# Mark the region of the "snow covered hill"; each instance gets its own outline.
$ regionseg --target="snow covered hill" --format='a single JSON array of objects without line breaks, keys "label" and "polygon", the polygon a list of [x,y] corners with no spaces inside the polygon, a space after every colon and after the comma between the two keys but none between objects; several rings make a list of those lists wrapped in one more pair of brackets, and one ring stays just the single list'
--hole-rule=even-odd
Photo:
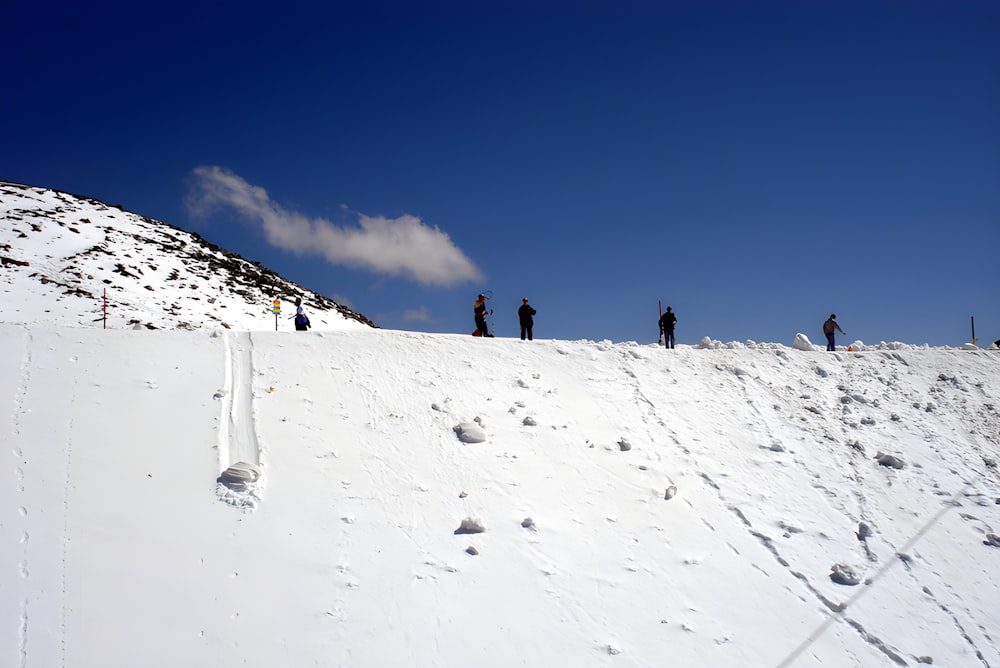
[{"label": "snow covered hill", "polygon": [[[711,341],[672,350],[629,342],[489,339],[380,330],[363,316],[183,231],[86,198],[0,181],[0,348],[0,391],[4,470],[0,483],[0,666],[34,667],[321,666],[606,667],[1000,665],[1000,389],[1000,351],[854,342],[855,352],[824,353],[800,334],[791,344]],[[302,296],[313,320],[312,332],[274,331],[270,300]],[[219,482],[234,463],[264,472],[255,483]]]},{"label": "snow covered hill", "polygon": [[[372,321],[348,308],[281,277],[266,268],[204,241],[199,236],[88,198],[50,190],[0,181],[0,290],[3,294],[2,322],[26,322],[62,326],[104,327],[106,307],[108,329],[139,326],[154,329],[225,328],[246,331],[275,329],[275,319],[270,312],[274,298],[286,303],[282,315],[294,314],[293,300],[301,297],[315,330],[373,327]],[[293,329],[287,317],[278,319],[281,329]]]},{"label": "snow covered hill", "polygon": [[[677,348],[610,342],[489,339],[362,328],[304,333],[230,330],[158,331],[27,325],[0,324],[3,474],[0,478],[0,664],[20,667],[335,666],[358,667],[915,666],[1000,666],[1000,451],[1000,352],[909,348],[829,353],[781,346]],[[261,465],[263,478],[246,490],[229,489],[216,480],[237,459]]]}]

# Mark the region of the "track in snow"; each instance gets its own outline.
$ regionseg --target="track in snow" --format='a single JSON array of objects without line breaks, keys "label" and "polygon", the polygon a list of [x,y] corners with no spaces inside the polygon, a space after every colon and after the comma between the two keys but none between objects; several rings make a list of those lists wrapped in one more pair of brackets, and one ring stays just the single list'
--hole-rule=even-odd
[{"label": "track in snow", "polygon": [[[224,388],[215,394],[220,401],[219,437],[218,441],[220,472],[239,462],[261,466],[260,446],[257,434],[253,406],[253,344],[250,332],[242,332],[235,334],[223,333],[225,360]],[[217,490],[220,499],[232,505],[249,509],[255,508],[260,499],[260,483],[252,484],[245,489],[234,489],[219,482]]]}]

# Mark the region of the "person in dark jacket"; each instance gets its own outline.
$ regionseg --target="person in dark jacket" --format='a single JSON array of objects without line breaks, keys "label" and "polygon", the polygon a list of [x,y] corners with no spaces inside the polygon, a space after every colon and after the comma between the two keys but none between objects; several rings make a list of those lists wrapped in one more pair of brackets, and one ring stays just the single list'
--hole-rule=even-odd
[{"label": "person in dark jacket", "polygon": [[526,336],[528,341],[532,340],[533,317],[536,313],[535,309],[529,305],[529,299],[525,297],[522,305],[518,310],[521,333],[521,340],[525,340]]},{"label": "person in dark jacket", "polygon": [[659,327],[664,343],[665,348],[672,349],[675,347],[674,330],[677,320],[676,316],[669,305],[659,319]]},{"label": "person in dark jacket", "polygon": [[479,294],[474,306],[475,323],[480,336],[487,337],[493,336],[488,331],[486,320],[487,309],[485,303],[489,298],[482,294]]},{"label": "person in dark jacket", "polygon": [[846,334],[836,321],[836,314],[831,314],[829,318],[823,323],[823,332],[827,339],[827,351],[835,351],[835,331],[838,331],[842,334]]}]

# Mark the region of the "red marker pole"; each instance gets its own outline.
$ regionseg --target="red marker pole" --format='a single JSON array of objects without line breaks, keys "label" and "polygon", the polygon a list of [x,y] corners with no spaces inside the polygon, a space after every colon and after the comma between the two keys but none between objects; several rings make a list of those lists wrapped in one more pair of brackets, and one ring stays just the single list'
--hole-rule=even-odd
[{"label": "red marker pole", "polygon": [[[659,340],[659,344],[665,345],[665,339],[663,331],[661,329]],[[662,307],[662,300],[658,299],[658,304],[660,317],[661,319],[663,314]]]},{"label": "red marker pole", "polygon": [[107,317],[107,298],[106,287],[103,293],[103,328],[106,329]]}]

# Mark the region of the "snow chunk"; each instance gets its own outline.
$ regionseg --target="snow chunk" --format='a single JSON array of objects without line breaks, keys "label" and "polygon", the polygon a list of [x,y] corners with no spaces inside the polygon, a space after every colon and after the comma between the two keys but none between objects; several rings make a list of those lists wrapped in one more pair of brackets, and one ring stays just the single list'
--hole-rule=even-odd
[{"label": "snow chunk", "polygon": [[237,462],[222,472],[217,480],[216,495],[223,502],[246,511],[251,511],[257,508],[261,500],[261,478],[263,474],[262,468],[258,465],[246,462]]},{"label": "snow chunk", "polygon": [[848,565],[839,563],[832,566],[830,576],[831,580],[835,583],[850,586],[855,586],[861,583],[861,576],[854,568]]},{"label": "snow chunk", "polygon": [[697,346],[698,348],[703,349],[716,349],[720,348],[722,344],[718,341],[713,341],[709,336],[705,336]]},{"label": "snow chunk", "polygon": [[893,455],[885,454],[880,451],[876,454],[875,458],[880,465],[896,469],[902,469],[906,466],[902,459]]},{"label": "snow chunk", "polygon": [[467,443],[478,443],[485,442],[487,438],[485,430],[480,426],[474,422],[463,422],[453,428],[462,442]]},{"label": "snow chunk", "polygon": [[816,346],[814,346],[806,335],[802,333],[796,333],[792,348],[803,351],[812,351],[816,350]]},{"label": "snow chunk", "polygon": [[484,533],[486,530],[482,522],[477,519],[471,518],[466,518],[461,521],[459,528],[454,531],[454,535],[469,534]]},{"label": "snow chunk", "polygon": [[263,470],[257,465],[245,462],[237,462],[222,472],[218,481],[227,487],[238,491],[242,491],[246,489],[252,484],[258,481],[262,475]]}]

